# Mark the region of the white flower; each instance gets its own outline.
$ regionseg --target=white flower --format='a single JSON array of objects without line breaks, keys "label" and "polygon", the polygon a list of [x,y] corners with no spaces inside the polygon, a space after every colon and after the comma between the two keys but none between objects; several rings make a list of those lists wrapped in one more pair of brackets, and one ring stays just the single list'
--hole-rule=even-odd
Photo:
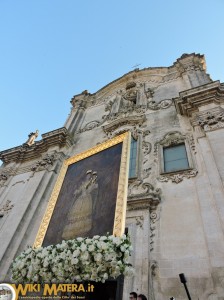
[{"label": "white flower", "polygon": [[93,235],[93,239],[97,240],[101,237],[99,235],[95,235],[94,237]]},{"label": "white flower", "polygon": [[102,259],[102,254],[101,253],[97,253],[94,257],[95,261],[100,262]]},{"label": "white flower", "polygon": [[93,252],[95,249],[94,245],[89,245],[88,247],[88,251],[91,252]]},{"label": "white flower", "polygon": [[81,255],[81,259],[84,260],[84,261],[89,259],[89,253],[87,251],[85,252]]},{"label": "white flower", "polygon": [[74,265],[78,264],[79,260],[76,258],[72,258],[71,260],[71,264]]},{"label": "white flower", "polygon": [[82,252],[86,251],[87,247],[86,244],[82,243],[80,247],[81,251],[84,251]]},{"label": "white flower", "polygon": [[120,237],[116,237],[112,236],[94,236],[92,239],[88,238],[79,238],[72,240],[64,241],[60,244],[43,248],[33,249],[30,248],[25,251],[15,259],[12,265],[12,279],[17,282],[27,283],[48,282],[54,283],[89,280],[104,282],[110,277],[116,277],[123,273],[124,275],[129,276],[133,273],[133,268],[129,267],[128,260],[131,249],[129,238],[125,236]]},{"label": "white flower", "polygon": [[84,239],[82,237],[78,237],[77,240],[78,242],[82,242]]},{"label": "white flower", "polygon": [[78,257],[80,253],[80,250],[78,249],[73,252],[73,257]]}]

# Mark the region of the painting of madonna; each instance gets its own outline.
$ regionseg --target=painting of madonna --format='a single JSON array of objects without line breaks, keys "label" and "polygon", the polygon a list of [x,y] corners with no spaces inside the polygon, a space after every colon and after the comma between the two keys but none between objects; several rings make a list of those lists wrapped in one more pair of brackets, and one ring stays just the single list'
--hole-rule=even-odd
[{"label": "painting of madonna", "polygon": [[118,185],[122,147],[122,142],[70,165],[69,165],[59,194],[57,200],[42,246],[59,243],[63,240],[67,240],[79,237],[92,237],[98,235],[113,234],[113,229]]}]

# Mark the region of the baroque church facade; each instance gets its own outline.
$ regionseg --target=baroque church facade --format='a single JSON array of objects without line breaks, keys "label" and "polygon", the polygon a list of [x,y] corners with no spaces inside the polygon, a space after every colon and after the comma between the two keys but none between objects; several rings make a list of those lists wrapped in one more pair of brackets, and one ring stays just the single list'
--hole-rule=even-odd
[{"label": "baroque church facade", "polygon": [[131,291],[144,294],[151,300],[159,300],[168,299],[173,296],[177,299],[186,299],[186,294],[183,286],[179,279],[179,274],[184,273],[187,279],[188,289],[193,299],[212,300],[224,299],[224,111],[224,85],[218,81],[213,81],[206,72],[205,58],[202,54],[183,54],[171,67],[136,69],[113,81],[93,94],[86,91],[74,96],[71,101],[72,108],[64,127],[42,134],[42,138],[36,142],[35,137],[28,143],[0,152],[0,158],[4,164],[0,167],[0,281],[9,281],[10,266],[14,258],[29,245],[33,245],[44,214],[60,170],[64,160],[129,131],[132,137],[131,146],[129,179],[126,198],[127,204],[125,226],[128,230],[133,246],[133,251],[130,260],[135,269],[134,277],[124,279],[123,299],[127,299]]}]

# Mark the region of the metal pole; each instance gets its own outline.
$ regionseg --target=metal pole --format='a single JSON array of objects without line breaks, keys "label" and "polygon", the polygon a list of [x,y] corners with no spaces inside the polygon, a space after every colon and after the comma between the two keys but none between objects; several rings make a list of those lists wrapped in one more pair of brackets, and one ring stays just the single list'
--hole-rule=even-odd
[{"label": "metal pole", "polygon": [[179,275],[181,283],[183,283],[184,286],[189,300],[191,300],[191,297],[186,284],[187,281],[184,275],[184,273],[183,273],[179,274]]}]

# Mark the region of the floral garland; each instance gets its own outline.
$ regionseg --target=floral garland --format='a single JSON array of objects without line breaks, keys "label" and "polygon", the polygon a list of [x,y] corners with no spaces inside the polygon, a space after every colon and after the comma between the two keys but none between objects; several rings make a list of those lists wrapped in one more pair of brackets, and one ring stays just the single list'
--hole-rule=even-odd
[{"label": "floral garland", "polygon": [[60,244],[55,245],[51,245],[47,247],[42,247],[35,249],[29,248],[18,256],[14,261],[12,265],[12,278],[15,282],[26,283],[59,283],[87,281],[104,282],[109,278],[115,278],[122,274],[125,276],[133,276],[133,269],[128,262],[129,255],[132,249],[129,236],[124,235],[120,237],[111,236],[94,236],[92,239],[79,237],[73,240],[64,241]]}]

